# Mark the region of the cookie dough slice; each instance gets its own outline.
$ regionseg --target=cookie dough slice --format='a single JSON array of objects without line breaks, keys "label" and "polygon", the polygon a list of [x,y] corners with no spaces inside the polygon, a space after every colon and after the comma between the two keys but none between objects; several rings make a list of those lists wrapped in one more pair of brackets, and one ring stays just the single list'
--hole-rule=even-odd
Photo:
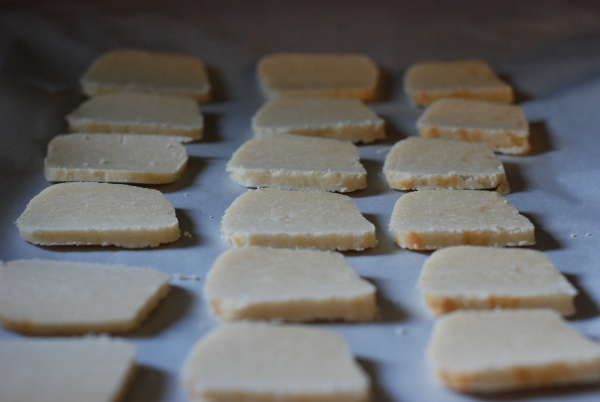
[{"label": "cookie dough slice", "polygon": [[500,104],[491,102],[463,99],[441,99],[431,104],[424,112],[417,122],[417,127],[422,137],[429,138],[441,138],[485,143],[492,148],[495,152],[518,155],[527,153],[531,147],[529,139],[529,126],[523,111],[517,106]]},{"label": "cookie dough slice", "polygon": [[33,198],[17,221],[17,227],[22,238],[34,244],[47,246],[60,245],[113,245],[130,248],[155,247],[162,243],[173,242],[180,237],[179,227],[174,208],[160,191],[120,184],[75,182],[57,184],[47,188]]},{"label": "cookie dough slice", "polygon": [[258,189],[248,191],[237,198],[224,213],[221,230],[225,239],[235,246],[256,245],[283,248],[312,248],[328,250],[362,250],[377,245],[374,225],[364,218],[350,197],[341,194],[318,191],[296,191],[273,189]]},{"label": "cookie dough slice", "polygon": [[355,321],[373,321],[377,315],[376,288],[372,284],[358,277],[340,253],[327,251],[276,249],[252,246],[230,250],[218,257],[209,272],[203,294],[212,306],[214,312],[222,319],[228,321],[244,319],[299,321],[332,320]]},{"label": "cookie dough slice", "polygon": [[145,51],[137,49],[120,49],[105,53],[93,62],[81,78],[81,84],[83,93],[91,97],[106,93],[121,92],[143,92],[179,96],[191,97],[199,102],[207,102],[211,100],[211,85],[206,68],[201,60],[190,55],[154,52]]},{"label": "cookie dough slice", "polygon": [[182,142],[187,142],[202,139],[204,131],[204,120],[196,102],[189,98],[162,95],[139,93],[112,93],[95,97],[84,102],[66,117],[70,132],[93,133],[124,133],[153,134],[171,136]]},{"label": "cookie dough slice", "polygon": [[600,345],[585,338],[570,327],[556,311],[543,309],[463,311],[453,312],[438,319],[428,345],[428,357],[436,378],[446,386],[461,392],[480,393],[504,392],[519,389],[549,387],[562,385],[595,383],[600,380]]},{"label": "cookie dough slice", "polygon": [[510,193],[510,190],[502,162],[495,158],[493,151],[487,145],[461,141],[410,137],[395,144],[386,158],[383,170],[389,185],[392,189],[407,190],[436,189],[495,189],[502,194]]},{"label": "cookie dough slice", "polygon": [[233,155],[227,165],[226,169],[237,183],[247,187],[270,187],[284,189],[309,190],[321,190],[343,192],[349,192],[366,188],[366,171],[360,162],[358,150],[354,144],[336,139],[309,137],[287,134],[281,134],[272,136],[251,139],[243,144]]},{"label": "cookie dough slice", "polygon": [[47,180],[56,182],[67,181],[89,181],[158,184],[173,182],[179,178],[186,168],[188,157],[187,149],[178,140],[161,136],[128,134],[71,134],[57,136],[50,141],[47,155],[45,159],[45,176]]},{"label": "cookie dough slice", "polygon": [[410,67],[404,76],[404,85],[405,91],[414,104],[422,106],[428,105],[439,98],[462,98],[477,99],[503,103],[514,103],[514,95],[512,87],[500,79],[486,62],[479,60],[465,60],[463,61],[441,62],[429,62],[416,64]]},{"label": "cookie dough slice", "polygon": [[294,97],[281,97],[266,103],[258,111],[252,119],[252,126],[255,137],[259,137],[283,133],[333,138],[355,142],[369,143],[385,137],[384,120],[376,115],[372,110],[359,100],[342,98]]},{"label": "cookie dough slice", "polygon": [[222,326],[199,341],[190,352],[182,372],[182,381],[192,400],[228,401],[235,400],[270,401],[350,401],[357,402],[370,400],[370,379],[355,361],[343,337],[335,332],[294,325],[281,326],[258,323],[238,323]]},{"label": "cookie dough slice", "polygon": [[116,402],[122,400],[134,375],[136,347],[133,343],[122,340],[105,337],[72,338],[0,340],[0,393],[3,401],[54,402]]},{"label": "cookie dough slice", "polygon": [[457,246],[435,251],[426,261],[419,279],[418,286],[427,306],[434,315],[444,314],[457,309],[531,308],[551,308],[564,315],[571,315],[575,313],[574,298],[578,292],[554,266],[545,254],[536,250],[518,249],[504,249],[488,247],[464,246]]},{"label": "cookie dough slice", "polygon": [[298,53],[280,53],[266,56],[260,59],[257,72],[259,85],[267,98],[272,99],[282,96],[308,96],[356,98],[365,101],[375,101],[377,94],[379,79],[379,70],[376,64],[367,56],[356,54],[320,54]]},{"label": "cookie dough slice", "polygon": [[5,329],[31,335],[69,335],[93,332],[100,333],[122,333],[131,331],[138,326],[167,294],[169,290],[169,276],[154,269],[101,264],[80,263],[44,260],[18,260],[0,263],[0,320]]},{"label": "cookie dough slice", "polygon": [[391,217],[390,230],[394,233],[397,244],[404,248],[419,250],[429,250],[458,245],[500,246],[522,246],[535,244],[534,226],[527,218],[523,216],[502,196],[496,192],[473,190],[423,190],[403,195],[396,203]]}]

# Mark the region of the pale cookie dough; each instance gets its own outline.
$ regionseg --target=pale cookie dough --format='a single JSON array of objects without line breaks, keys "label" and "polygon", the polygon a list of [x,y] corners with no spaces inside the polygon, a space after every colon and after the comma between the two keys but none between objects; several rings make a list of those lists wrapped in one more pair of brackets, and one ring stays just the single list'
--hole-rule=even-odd
[{"label": "pale cookie dough", "polygon": [[0,263],[0,320],[4,328],[25,334],[46,335],[69,335],[93,332],[100,333],[121,333],[131,331],[138,326],[167,294],[169,290],[169,276],[151,268],[140,268],[117,265],[96,264],[43,260],[18,260],[9,262]]},{"label": "pale cookie dough", "polygon": [[178,179],[185,170],[188,159],[187,149],[176,139],[152,135],[120,134],[71,134],[55,136],[49,143],[47,155],[44,162],[46,179],[53,182],[70,181],[90,181],[155,184],[169,183]]},{"label": "pale cookie dough", "polygon": [[282,96],[310,96],[355,98],[365,101],[374,101],[377,95],[379,80],[379,70],[377,66],[369,57],[358,54],[319,54],[297,53],[281,53],[266,56],[260,59],[257,73],[259,85],[267,98],[272,99]]},{"label": "pale cookie dough", "polygon": [[579,293],[554,266],[545,254],[536,250],[518,249],[504,249],[488,247],[466,246],[457,246],[436,251],[426,260],[418,282],[418,287],[429,310],[435,315],[443,314],[458,309],[530,308],[551,308],[564,315],[575,314],[574,297]]},{"label": "pale cookie dough", "polygon": [[329,250],[362,250],[377,245],[374,225],[363,216],[350,197],[341,194],[318,191],[296,191],[273,189],[258,189],[248,191],[237,198],[224,213],[221,230],[225,239],[235,246],[255,245],[284,248],[313,248]]},{"label": "pale cookie dough", "polygon": [[258,323],[238,323],[222,326],[199,341],[190,352],[182,372],[182,381],[192,400],[221,401],[285,401],[328,402],[340,401],[357,402],[370,400],[370,379],[355,361],[343,337],[335,332],[294,325],[281,326]]},{"label": "pale cookie dough", "polygon": [[528,153],[531,147],[529,137],[529,125],[525,115],[519,106],[508,105],[482,101],[463,99],[442,99],[433,103],[426,109],[417,122],[417,127],[422,137],[431,138],[441,138],[485,143],[492,148],[495,152],[518,155]]},{"label": "pale cookie dough", "polygon": [[336,98],[301,97],[281,97],[266,103],[257,112],[252,120],[252,126],[255,137],[259,137],[283,133],[333,138],[350,141],[355,143],[359,142],[368,143],[385,138],[385,131],[384,120],[376,115],[371,109],[359,100],[354,99]]},{"label": "pale cookie dough", "polygon": [[0,340],[0,400],[7,402],[17,401],[36,402],[115,402],[123,400],[129,384],[134,377],[136,348],[134,344],[127,341],[105,337],[85,337],[81,338],[28,339]]},{"label": "pale cookie dough", "polygon": [[204,133],[204,120],[196,102],[191,99],[180,97],[140,93],[113,93],[98,96],[90,99],[83,103],[66,117],[70,132],[93,133],[127,133],[164,135],[176,138],[183,143],[201,139]]},{"label": "pale cookie dough", "polygon": [[391,219],[390,230],[394,233],[396,241],[401,247],[416,250],[429,250],[458,245],[498,246],[522,246],[535,244],[534,229],[533,224],[523,216],[502,196],[496,192],[475,190],[422,190],[403,195],[395,204]]},{"label": "pale cookie dough", "polygon": [[350,142],[335,139],[310,137],[288,134],[279,134],[273,136],[254,138],[246,142],[236,150],[226,167],[234,181],[246,187],[265,187],[300,190],[321,190],[341,192],[350,192],[367,187],[366,171],[361,164],[357,147]]},{"label": "pale cookie dough", "polygon": [[444,385],[461,392],[482,393],[504,392],[517,389],[551,387],[561,385],[595,383],[600,380],[600,345],[585,338],[577,332],[555,311],[543,309],[525,309],[520,310],[464,311],[453,312],[438,319],[429,342],[427,354],[435,376]]},{"label": "pale cookie dough", "polygon": [[514,95],[512,87],[497,77],[495,73],[486,62],[478,60],[463,60],[465,61],[441,62],[429,62],[416,64],[410,67],[404,76],[404,90],[414,104],[422,106],[428,105],[439,98],[464,98],[477,99],[503,103],[514,103]]},{"label": "pale cookie dough", "polygon": [[495,158],[493,151],[487,145],[453,140],[431,139],[410,137],[395,144],[386,158],[383,170],[390,187],[399,190],[446,189],[495,189],[502,194],[508,194],[510,190],[502,162]]},{"label": "pale cookie dough", "polygon": [[22,238],[34,244],[49,246],[54,245],[113,245],[130,248],[155,247],[162,243],[173,242],[180,237],[179,227],[174,208],[160,191],[121,184],[73,182],[57,184],[47,188],[33,198],[17,221],[17,226]]},{"label": "pale cookie dough", "polygon": [[340,253],[327,251],[276,249],[254,246],[249,246],[231,250],[218,257],[208,274],[204,291],[205,297],[220,318],[227,321],[246,319],[298,321],[333,320],[350,321],[373,321],[377,316],[376,289],[374,285],[358,277]]},{"label": "pale cookie dough", "polygon": [[106,93],[121,92],[143,92],[190,97],[200,102],[209,102],[211,98],[211,85],[206,68],[201,60],[190,55],[152,52],[135,49],[122,49],[107,52],[93,62],[81,78],[82,92],[91,97]]}]

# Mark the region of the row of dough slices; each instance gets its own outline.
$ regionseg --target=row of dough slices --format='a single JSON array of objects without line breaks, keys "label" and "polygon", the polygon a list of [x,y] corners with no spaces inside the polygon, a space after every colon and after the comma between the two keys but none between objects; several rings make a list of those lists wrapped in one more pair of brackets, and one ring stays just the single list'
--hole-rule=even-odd
[{"label": "row of dough slices", "polygon": [[[236,303],[228,302],[230,303],[225,302],[226,298],[226,297],[222,296],[218,296],[213,300],[210,301],[215,305],[215,309],[218,313],[219,311],[224,312],[223,317],[226,317],[226,314],[236,314],[235,312],[235,308],[230,308],[232,307],[226,308],[225,306],[229,304],[230,306],[235,304]],[[196,369],[192,368],[191,369],[189,365],[186,371],[186,379],[192,381],[191,384],[188,380],[187,383],[191,393],[194,394],[202,395],[204,393],[202,392],[207,392],[206,390],[202,391],[198,391],[198,390],[194,388],[198,386],[197,382],[196,384],[193,380],[190,380],[190,376],[193,377],[195,376]],[[372,289],[367,292],[370,296],[367,297],[370,298],[372,306],[374,304],[374,300],[373,298],[374,293],[374,289]],[[264,306],[262,307],[256,308],[256,306],[254,307],[255,311],[262,311],[264,310]],[[371,312],[367,313],[366,317],[372,316],[373,315],[372,310],[373,312],[373,308],[371,308]],[[352,280],[355,281],[355,285],[359,283],[360,282],[355,280],[358,278],[356,278]],[[319,318],[323,319],[327,319],[330,317],[316,317]],[[244,329],[243,331],[245,332],[250,331],[249,329]],[[256,193],[258,192],[253,191],[249,193],[257,194]],[[363,246],[357,247],[355,248],[364,248],[364,243]],[[364,388],[363,386],[363,391],[361,391],[364,397]],[[282,218],[290,218],[287,215]],[[190,356],[190,363],[193,359],[192,356],[191,358]],[[433,248],[441,247],[439,245],[434,247]],[[224,231],[226,231],[226,227],[224,225]],[[199,347],[199,350],[204,350],[204,349]],[[329,306],[326,310],[331,308],[331,306]],[[238,303],[238,309],[239,311],[239,300]],[[314,319],[315,317],[310,318],[309,316],[309,319]],[[282,303],[280,301],[280,308]],[[347,317],[343,318],[349,319],[351,319]],[[193,363],[192,366],[196,367]],[[436,236],[440,236],[438,233]],[[408,247],[411,248],[416,248],[414,247]],[[106,159],[104,163],[106,164]],[[363,384],[364,382],[364,377],[363,379]],[[282,246],[283,245],[278,245],[278,246]],[[341,247],[337,247],[335,248],[339,248]],[[284,288],[284,292],[285,294],[285,290]],[[256,318],[260,318],[262,317],[258,317]],[[86,140],[85,137],[84,140]],[[523,240],[520,241],[523,242]],[[251,307],[250,310],[252,310]],[[298,310],[297,307],[296,310]],[[212,350],[212,348],[209,349]],[[417,194],[419,193],[414,193]],[[323,242],[318,242],[321,243]],[[364,304],[366,303],[361,303]],[[275,310],[277,309],[276,307]],[[234,313],[231,312],[233,311]],[[199,353],[201,352],[196,352]],[[195,353],[194,356],[196,355]]]}]

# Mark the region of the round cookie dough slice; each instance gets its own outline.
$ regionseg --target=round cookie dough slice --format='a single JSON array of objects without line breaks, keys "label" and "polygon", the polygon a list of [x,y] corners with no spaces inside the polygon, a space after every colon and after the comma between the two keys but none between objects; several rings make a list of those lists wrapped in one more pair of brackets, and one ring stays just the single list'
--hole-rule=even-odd
[{"label": "round cookie dough slice", "polygon": [[186,168],[188,157],[187,149],[175,139],[161,136],[128,134],[70,134],[55,136],[48,145],[48,152],[45,161],[45,176],[47,180],[56,182],[65,181],[89,181],[135,183],[158,184],[173,182],[179,178]]},{"label": "round cookie dough slice", "polygon": [[173,242],[180,237],[179,225],[173,207],[160,191],[121,184],[75,182],[57,184],[49,187],[33,198],[17,221],[17,226],[22,237],[29,242],[40,245],[113,245],[130,248],[155,247],[162,243]]},{"label": "round cookie dough slice", "polygon": [[117,402],[122,400],[135,373],[135,359],[136,349],[133,343],[118,339],[103,337],[89,337],[69,338],[4,340],[0,341],[0,396],[2,401],[53,402]]},{"label": "round cookie dough slice", "polygon": [[82,92],[91,97],[106,93],[123,92],[141,92],[190,97],[199,102],[208,102],[211,98],[211,85],[206,68],[201,60],[189,55],[169,53],[151,52],[138,49],[119,49],[105,53],[93,62],[81,78]]},{"label": "round cookie dough slice", "polygon": [[183,142],[188,142],[201,139],[204,133],[204,119],[196,102],[192,99],[181,97],[140,93],[129,93],[125,92],[101,95],[90,99],[83,103],[66,117],[71,132],[94,133],[130,133],[163,135],[171,137]]},{"label": "round cookie dough slice", "polygon": [[228,321],[244,319],[299,321],[332,320],[355,321],[371,321],[377,316],[376,289],[371,283],[358,277],[340,253],[327,251],[276,249],[254,246],[249,246],[231,250],[218,257],[208,274],[204,291],[205,296],[212,306],[214,312],[222,319]]},{"label": "round cookie dough slice", "polygon": [[440,98],[462,98],[477,99],[503,103],[514,103],[514,95],[512,87],[500,79],[486,62],[479,60],[462,60],[447,62],[428,62],[415,64],[408,69],[404,78],[404,85],[405,91],[414,104],[422,106],[427,105]]},{"label": "round cookie dough slice", "polygon": [[297,191],[273,189],[258,189],[248,191],[237,198],[224,213],[221,230],[225,239],[235,246],[255,245],[284,248],[314,248],[328,250],[362,250],[377,245],[374,225],[362,215],[350,197],[340,194],[321,191]]},{"label": "round cookie dough slice", "polygon": [[266,103],[257,112],[252,120],[252,126],[255,137],[259,137],[284,133],[311,136],[334,138],[347,141],[369,143],[385,137],[384,119],[380,118],[367,106],[361,100],[341,98],[298,97],[281,97]]},{"label": "round cookie dough slice", "polygon": [[499,310],[487,311],[457,311],[441,317],[436,323],[427,348],[428,359],[437,380],[456,391],[475,393],[495,393],[527,388],[553,387],[561,385],[597,383],[600,379],[600,345],[585,338],[570,327],[560,314],[552,310],[542,309]]},{"label": "round cookie dough slice", "polygon": [[453,140],[433,139],[410,137],[395,144],[386,158],[383,170],[390,187],[394,189],[404,190],[441,189],[495,189],[502,194],[508,194],[510,190],[502,162],[496,159],[491,148],[484,144]]},{"label": "round cookie dough slice", "polygon": [[272,136],[251,139],[243,144],[233,155],[227,165],[226,169],[237,183],[247,187],[291,189],[296,190],[321,190],[343,192],[350,192],[367,187],[366,171],[361,164],[357,147],[350,142],[334,139],[309,137],[289,134],[280,134]]},{"label": "round cookie dough slice", "polygon": [[379,81],[379,70],[377,66],[369,57],[358,54],[321,54],[299,53],[280,53],[266,56],[259,61],[257,74],[260,87],[267,98],[272,99],[282,96],[308,96],[356,98],[365,101],[374,101],[377,96]]},{"label": "round cookie dough slice", "polygon": [[26,334],[45,335],[68,335],[90,333],[121,333],[131,331],[138,326],[167,294],[169,290],[169,276],[154,269],[111,265],[42,260],[17,260],[0,264],[0,320],[6,329]]},{"label": "round cookie dough slice", "polygon": [[327,402],[342,401],[357,402],[370,400],[370,379],[355,361],[343,337],[335,332],[294,325],[279,326],[260,323],[237,323],[223,326],[200,340],[191,351],[183,368],[182,381],[192,400],[226,401],[239,400],[264,401],[314,401]]},{"label": "round cookie dough slice", "polygon": [[422,190],[404,195],[395,203],[389,228],[394,233],[397,244],[404,248],[419,250],[429,250],[458,245],[500,246],[522,246],[535,244],[534,227],[529,220],[518,212],[503,196],[493,191],[467,190]]},{"label": "round cookie dough slice", "polygon": [[564,315],[571,315],[575,313],[574,298],[578,292],[554,266],[545,254],[536,250],[520,249],[508,249],[472,246],[456,246],[435,251],[425,262],[418,284],[420,290],[427,306],[434,315],[444,314],[457,309],[531,308],[551,308]]}]

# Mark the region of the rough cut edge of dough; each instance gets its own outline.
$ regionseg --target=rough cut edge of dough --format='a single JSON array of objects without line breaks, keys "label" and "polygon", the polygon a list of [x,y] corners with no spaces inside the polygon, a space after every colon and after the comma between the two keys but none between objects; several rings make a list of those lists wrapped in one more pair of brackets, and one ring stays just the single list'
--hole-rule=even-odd
[{"label": "rough cut edge of dough", "polygon": [[506,130],[488,130],[435,126],[418,122],[417,127],[421,136],[425,138],[439,138],[459,140],[484,143],[490,146],[495,152],[514,155],[522,155],[528,153],[531,148],[528,132],[523,133]]},{"label": "rough cut edge of dough", "polygon": [[409,97],[413,104],[420,106],[427,106],[439,99],[444,98],[457,98],[481,100],[499,103],[505,103],[507,104],[514,103],[515,99],[513,89],[507,84],[498,83],[500,84],[488,88],[474,89],[476,88],[450,91],[427,91],[407,90]]},{"label": "rough cut edge of dough", "polygon": [[220,300],[210,300],[211,305],[215,314],[225,321],[233,321],[245,319],[256,320],[273,320],[281,319],[288,322],[333,321],[360,322],[374,321],[378,314],[375,291],[369,294],[365,294],[350,298],[310,299],[304,300],[300,299],[255,303],[246,303],[242,305],[236,301]]},{"label": "rough cut edge of dough", "polygon": [[366,172],[362,174],[348,174],[335,172],[301,171],[288,171],[284,169],[273,169],[269,170],[263,169],[250,169],[237,166],[232,166],[228,165],[227,170],[231,175],[232,179],[242,186],[249,187],[264,188],[268,187],[272,188],[298,190],[319,190],[341,192],[350,192],[365,188],[367,187],[366,176]]},{"label": "rough cut edge of dough", "polygon": [[199,127],[150,124],[140,124],[136,122],[125,123],[111,122],[98,122],[91,119],[78,119],[70,118],[68,120],[69,132],[76,133],[104,133],[135,134],[166,135],[184,143],[195,141],[202,139],[204,135],[204,129],[203,125]]},{"label": "rough cut edge of dough", "polygon": [[448,174],[444,175],[428,174],[412,174],[404,172],[399,172],[391,170],[383,170],[390,188],[401,190],[418,190],[445,189],[470,189],[474,190],[487,189],[495,190],[501,194],[506,194],[510,193],[510,188],[505,173],[492,174],[488,175],[462,175]]},{"label": "rough cut edge of dough", "polygon": [[265,234],[241,232],[242,231],[223,232],[223,238],[236,247],[241,247],[251,245],[263,246],[281,248],[309,248],[325,250],[338,250],[342,251],[349,250],[361,251],[367,248],[375,247],[378,242],[376,238],[375,230],[373,227],[373,231],[354,233],[341,234],[337,233],[309,234],[301,233],[297,234],[281,233],[269,233]]},{"label": "rough cut edge of dough", "polygon": [[170,286],[167,280],[138,312],[136,316],[133,320],[114,322],[96,323],[76,324],[72,323],[66,324],[54,324],[46,323],[38,324],[27,321],[18,321],[0,316],[0,320],[5,329],[26,335],[39,335],[43,336],[64,335],[79,335],[91,333],[99,333],[122,334],[133,331],[141,325],[162,300],[166,298],[170,290]]},{"label": "rough cut edge of dough", "polygon": [[45,166],[44,173],[46,180],[53,182],[86,181],[120,183],[157,184],[165,184],[174,182],[181,177],[186,168],[187,162],[183,162],[175,172],[160,173],[156,172],[129,171],[125,170],[98,169],[68,168],[53,167]]},{"label": "rough cut edge of dough", "polygon": [[434,230],[426,231],[403,231],[392,228],[397,243],[400,247],[415,250],[433,250],[445,247],[463,245],[488,246],[498,247],[509,246],[525,246],[535,244],[534,228],[532,224],[529,228],[508,228],[498,230],[488,229],[461,230],[451,231],[438,231]]},{"label": "rough cut edge of dough", "polygon": [[574,303],[573,296],[568,294],[542,295],[536,295],[523,297],[507,296],[498,296],[490,295],[478,297],[479,296],[455,296],[439,295],[429,292],[424,292],[423,295],[426,305],[435,317],[460,309],[476,309],[517,308],[550,308],[560,313],[565,316],[573,315],[576,311]]},{"label": "rough cut edge of dough", "polygon": [[115,230],[97,230],[90,228],[86,230],[60,230],[26,229],[19,226],[19,231],[22,238],[31,243],[44,246],[67,245],[96,245],[107,246],[112,245],[127,248],[133,248],[156,247],[161,244],[173,242],[179,239],[180,233],[178,222],[176,222],[171,227],[152,228],[147,229],[137,228],[131,228]]}]

